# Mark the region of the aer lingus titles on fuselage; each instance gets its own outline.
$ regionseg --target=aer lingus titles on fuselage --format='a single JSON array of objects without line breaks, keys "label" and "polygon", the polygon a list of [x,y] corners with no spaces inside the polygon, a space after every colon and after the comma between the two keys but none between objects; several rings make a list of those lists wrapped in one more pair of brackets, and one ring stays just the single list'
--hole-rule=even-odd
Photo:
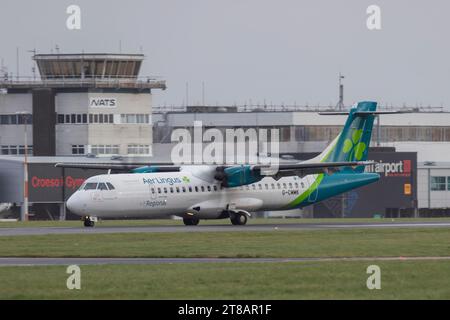
[{"label": "aer lingus titles on fuselage", "polygon": [[322,153],[315,158],[298,163],[278,164],[278,170],[272,172],[263,165],[198,165],[134,167],[129,165],[102,165],[58,164],[56,166],[93,168],[128,169],[130,173],[107,174],[91,177],[67,200],[67,206],[72,212],[85,217],[85,226],[93,226],[93,217],[109,218],[181,216],[186,225],[197,225],[200,219],[216,219],[229,218],[234,225],[244,225],[251,212],[268,210],[273,211],[303,207],[379,180],[378,173],[364,173],[365,166],[372,163],[367,161],[367,157],[375,115],[386,112],[376,112],[376,102],[360,102],[347,113],[348,117],[342,131]]}]

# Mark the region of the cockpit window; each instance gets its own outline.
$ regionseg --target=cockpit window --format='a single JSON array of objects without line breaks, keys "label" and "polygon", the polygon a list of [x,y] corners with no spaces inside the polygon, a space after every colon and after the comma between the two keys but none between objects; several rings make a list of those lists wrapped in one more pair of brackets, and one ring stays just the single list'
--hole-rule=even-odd
[{"label": "cockpit window", "polygon": [[85,181],[79,188],[78,190],[84,190],[86,183]]},{"label": "cockpit window", "polygon": [[107,182],[107,184],[109,188],[109,190],[114,190],[115,188],[111,183]]},{"label": "cockpit window", "polygon": [[97,189],[97,183],[86,183],[86,186],[85,184],[84,190],[92,190]]},{"label": "cockpit window", "polygon": [[97,189],[100,190],[108,190],[108,189],[105,183],[99,183]]}]

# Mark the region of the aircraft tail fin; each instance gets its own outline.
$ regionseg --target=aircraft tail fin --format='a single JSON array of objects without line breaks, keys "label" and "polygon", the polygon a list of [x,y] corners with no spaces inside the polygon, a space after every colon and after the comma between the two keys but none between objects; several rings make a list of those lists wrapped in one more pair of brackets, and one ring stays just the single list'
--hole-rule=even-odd
[{"label": "aircraft tail fin", "polygon": [[[367,160],[368,153],[372,132],[375,115],[379,112],[376,111],[377,106],[376,102],[363,101],[365,102],[360,102],[348,112],[348,118],[341,132],[325,150],[317,157],[320,162],[330,162],[363,161]],[[363,172],[365,167],[361,166],[356,168],[353,172]],[[329,113],[332,114],[347,114],[345,113]]]}]

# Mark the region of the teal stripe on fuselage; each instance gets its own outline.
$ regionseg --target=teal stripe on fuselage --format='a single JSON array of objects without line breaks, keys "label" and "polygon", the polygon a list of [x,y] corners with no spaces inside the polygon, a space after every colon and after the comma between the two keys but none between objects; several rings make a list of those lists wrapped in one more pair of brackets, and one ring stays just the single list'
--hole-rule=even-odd
[{"label": "teal stripe on fuselage", "polygon": [[[323,174],[319,183],[315,183],[314,190],[309,190],[308,195],[300,199],[302,200],[297,201],[300,197],[293,201],[287,206],[291,209],[304,207],[351,190],[357,188],[370,184],[379,180],[380,176],[376,173],[361,173],[357,174],[353,173],[335,173],[337,174],[327,175]],[[314,192],[317,192],[317,196],[310,202],[309,195]],[[319,174],[318,178],[320,178]]]}]

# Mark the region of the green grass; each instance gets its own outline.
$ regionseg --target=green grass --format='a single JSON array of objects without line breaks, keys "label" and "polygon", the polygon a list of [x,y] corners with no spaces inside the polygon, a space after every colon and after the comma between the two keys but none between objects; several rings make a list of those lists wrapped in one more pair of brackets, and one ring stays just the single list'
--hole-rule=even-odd
[{"label": "green grass", "polygon": [[[418,261],[368,262],[312,262],[290,263],[239,263],[134,265],[81,266],[81,290],[67,290],[66,285],[66,266],[38,267],[0,267],[0,299],[450,299],[450,264],[446,261]],[[366,269],[369,264],[378,264],[381,269],[381,290],[368,290],[366,286],[367,276]]]},{"label": "green grass", "polygon": [[257,232],[215,232],[149,233],[41,235],[27,236],[0,236],[0,256],[18,257],[22,256],[31,257],[363,257],[386,256],[450,256],[450,230],[446,228],[390,228],[388,229],[348,229],[284,231],[280,230]]},{"label": "green grass", "polygon": [[[295,218],[271,218],[267,219],[259,218],[247,220],[249,225],[270,224],[312,223],[380,223],[403,222],[450,222],[450,218],[412,218],[390,219],[353,218],[335,219],[317,219]],[[145,219],[143,220],[102,220],[96,223],[96,227],[134,226],[164,226],[183,225],[182,220],[166,219]],[[77,220],[75,221],[49,221],[7,222],[0,222],[0,228],[23,227],[82,227],[82,222]],[[227,219],[221,219],[219,220],[201,220],[200,225],[229,225],[231,222]]]}]

